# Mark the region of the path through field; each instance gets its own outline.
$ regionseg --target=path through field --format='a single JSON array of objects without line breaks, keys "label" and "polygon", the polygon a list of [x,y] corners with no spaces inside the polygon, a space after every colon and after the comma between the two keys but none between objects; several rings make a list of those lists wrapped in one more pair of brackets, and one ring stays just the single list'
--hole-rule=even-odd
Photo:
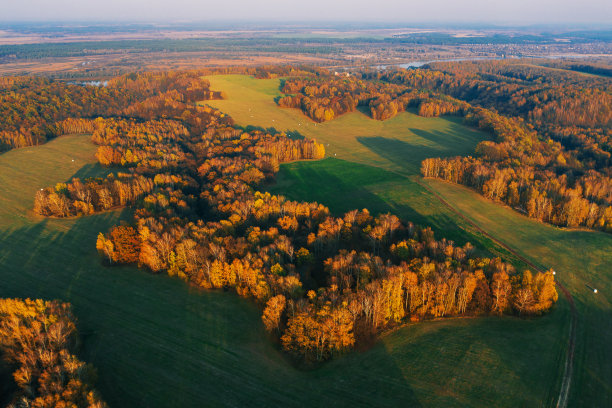
[{"label": "path through field", "polygon": [[[567,354],[565,359],[563,376],[556,407],[559,408],[566,408],[568,404],[572,375],[576,338],[576,327],[578,315],[572,295],[569,291],[563,284],[556,280],[556,284],[563,293],[570,306],[570,326],[568,338]],[[460,217],[494,241],[505,248],[518,258],[534,269],[541,272],[547,272],[544,268],[537,266],[533,263],[506,244],[488,233],[463,214],[428,186],[419,182],[421,185],[436,197],[446,206],[454,212]]]}]

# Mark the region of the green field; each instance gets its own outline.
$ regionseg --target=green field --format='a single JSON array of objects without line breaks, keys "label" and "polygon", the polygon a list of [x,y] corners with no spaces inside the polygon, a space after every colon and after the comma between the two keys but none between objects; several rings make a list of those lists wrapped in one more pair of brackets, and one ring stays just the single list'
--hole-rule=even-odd
[{"label": "green field", "polygon": [[[274,118],[279,130],[293,130],[297,122],[309,129],[301,134],[329,144],[328,156],[341,158],[354,163],[329,160],[282,165],[277,184],[270,189],[277,193],[282,193],[294,199],[317,200],[340,212],[350,208],[366,206],[377,211],[391,211],[418,223],[432,226],[439,234],[461,243],[467,239],[479,246],[486,245],[495,256],[504,252],[460,219],[418,184],[418,166],[423,157],[471,154],[476,143],[487,136],[464,127],[454,118],[422,118],[409,113],[401,114],[389,121],[381,122],[370,120],[361,113],[348,114],[334,121],[316,126],[297,110],[282,109],[275,106],[273,98],[279,95],[278,80],[258,80],[243,76],[217,76],[209,78],[213,87],[226,91],[229,100],[210,102],[233,117],[241,124],[252,123],[267,128]],[[488,201],[467,188],[434,180],[422,180],[456,209],[488,233],[538,265],[556,268],[559,280],[570,289],[579,312],[575,363],[572,381],[570,406],[585,406],[600,407],[612,405],[612,349],[608,346],[612,340],[612,313],[609,295],[612,291],[612,236],[600,232],[564,230],[533,221],[508,208]],[[555,341],[567,341],[567,305],[562,297],[553,315],[564,315],[554,333]],[[557,347],[552,343],[545,356],[535,354],[527,358],[537,365],[554,355]],[[547,373],[550,377],[558,376],[564,361],[559,357],[558,366]],[[598,288],[599,293],[595,296],[589,286]],[[527,343],[540,341],[535,334]],[[553,383],[547,382],[539,385],[545,388]],[[508,381],[507,388],[511,389],[514,385]],[[517,350],[525,344],[515,344]]]},{"label": "green field", "polygon": [[[134,268],[102,268],[95,250],[96,234],[129,217],[129,212],[113,212],[72,220],[43,219],[30,214],[34,194],[39,188],[77,176],[104,174],[104,170],[94,164],[94,147],[85,136],[65,136],[38,147],[14,150],[0,156],[0,297],[58,298],[73,303],[83,341],[82,358],[99,368],[98,388],[111,407],[294,406],[424,406],[529,407],[554,406],[559,386],[569,324],[567,303],[561,300],[553,312],[541,318],[524,320],[511,317],[443,320],[406,326],[386,335],[368,351],[352,353],[312,371],[296,370],[268,339],[259,318],[259,309],[232,293],[196,291],[177,279],[152,275]],[[366,206],[374,211],[393,211],[407,219],[434,226],[440,236],[487,246],[490,253],[505,253],[417,184],[415,173],[421,157],[428,155],[465,154],[483,135],[447,119],[424,119],[408,113],[387,122],[373,122],[360,113],[347,115],[333,122],[315,126],[297,111],[278,109],[271,100],[278,94],[278,82],[238,77],[213,77],[213,87],[227,91],[230,100],[214,101],[241,123],[268,126],[266,119],[279,129],[285,128],[330,144],[327,151],[345,160],[332,159],[283,165],[274,189],[293,197],[321,201],[337,212]],[[612,363],[609,348],[611,315],[606,295],[610,290],[610,237],[603,234],[564,231],[532,222],[461,187],[428,181],[436,190],[487,230],[535,261],[555,266],[578,300],[580,310],[578,355],[572,391],[579,390],[581,399],[571,406],[609,406]],[[595,297],[580,285],[600,279],[601,294]],[[346,132],[335,123],[346,122]],[[575,279],[567,274],[572,267]],[[446,144],[445,132],[451,133]]]},{"label": "green field", "polygon": [[285,132],[289,135],[299,135],[317,140],[325,144],[327,156],[380,167],[407,174],[415,174],[419,172],[420,162],[427,157],[466,155],[471,154],[478,142],[488,137],[485,133],[463,127],[459,118],[424,118],[409,112],[402,113],[389,120],[383,121],[374,121],[360,111],[344,115],[332,121],[316,124],[296,109],[283,109],[278,107],[274,101],[275,97],[280,95],[278,79],[260,80],[245,75],[208,76],[212,89],[225,91],[228,96],[226,100],[205,101],[209,105],[229,114],[241,126],[251,125]]}]

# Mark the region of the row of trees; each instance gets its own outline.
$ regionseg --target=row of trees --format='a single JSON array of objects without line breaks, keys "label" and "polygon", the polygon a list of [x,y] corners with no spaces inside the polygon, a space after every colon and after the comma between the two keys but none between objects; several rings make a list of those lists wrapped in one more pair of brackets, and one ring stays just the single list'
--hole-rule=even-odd
[{"label": "row of trees", "polygon": [[138,199],[154,189],[154,181],[146,177],[119,173],[117,176],[111,174],[104,179],[89,178],[84,182],[77,178],[73,178],[69,183],[59,183],[54,187],[48,187],[41,190],[36,193],[34,204],[34,210],[37,214],[47,216],[65,217],[81,215],[87,215],[134,203]]},{"label": "row of trees", "polygon": [[75,354],[76,330],[70,305],[56,301],[8,299],[0,299],[0,350],[4,359],[14,369],[12,377],[17,388],[9,407],[31,407],[35,408],[52,407],[79,407],[100,408],[107,407],[94,390],[91,383],[93,376],[93,368],[80,360]]},{"label": "row of trees", "polygon": [[[433,177],[473,187],[487,198],[503,202],[529,216],[541,221],[561,226],[574,227],[583,226],[612,232],[612,208],[609,203],[612,184],[602,185],[599,177],[584,176],[576,182],[576,188],[567,188],[565,183],[557,183],[554,175],[542,180],[532,167],[510,168],[484,164],[477,158],[462,158],[444,159],[436,158],[426,159],[422,162],[421,171],[425,177]],[[583,197],[605,202],[599,205]]]}]

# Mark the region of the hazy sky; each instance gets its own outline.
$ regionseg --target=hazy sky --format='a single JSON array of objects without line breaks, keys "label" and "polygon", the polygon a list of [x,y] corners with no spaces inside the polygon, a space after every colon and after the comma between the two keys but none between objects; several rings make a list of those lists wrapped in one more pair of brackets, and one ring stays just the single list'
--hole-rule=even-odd
[{"label": "hazy sky", "polygon": [[177,20],[206,21],[220,19],[295,21],[358,21],[423,22],[479,22],[523,24],[542,23],[597,23],[612,24],[612,0],[381,0],[172,0],[0,0],[0,21],[66,21],[85,20],[108,21],[170,21]]}]

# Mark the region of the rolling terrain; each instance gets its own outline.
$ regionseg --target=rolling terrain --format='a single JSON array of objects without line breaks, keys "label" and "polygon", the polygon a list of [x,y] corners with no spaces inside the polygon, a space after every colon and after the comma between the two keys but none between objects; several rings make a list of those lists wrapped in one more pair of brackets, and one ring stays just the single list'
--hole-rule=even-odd
[{"label": "rolling terrain", "polygon": [[[95,249],[96,234],[130,215],[126,212],[115,211],[84,218],[62,220],[37,218],[30,213],[33,194],[41,186],[79,176],[105,174],[105,170],[94,164],[94,147],[86,136],[63,136],[43,146],[15,150],[0,156],[1,199],[0,216],[0,255],[3,271],[0,297],[58,298],[73,303],[83,341],[82,358],[96,366],[99,374],[98,388],[103,398],[113,407],[149,406],[153,407],[238,405],[243,406],[319,406],[332,402],[336,405],[376,406],[461,406],[515,406],[517,392],[524,406],[537,406],[541,400],[553,401],[556,378],[543,374],[555,370],[557,356],[563,353],[563,341],[556,341],[555,329],[565,321],[563,308],[541,319],[521,320],[513,318],[457,319],[413,325],[388,334],[369,351],[353,353],[313,371],[301,371],[292,366],[267,338],[254,305],[230,293],[195,291],[177,279],[151,275],[135,268],[102,268]],[[545,359],[534,364],[530,356],[534,351]],[[485,385],[481,378],[491,378]]]},{"label": "rolling terrain", "polygon": [[[403,113],[385,121],[374,121],[361,112],[355,112],[324,123],[315,123],[298,110],[279,108],[273,100],[280,95],[278,79],[261,80],[241,75],[221,75],[206,77],[211,83],[211,89],[222,89],[229,95],[227,100],[206,101],[207,104],[227,113],[240,125],[252,125],[286,132],[289,136],[315,138],[326,146],[326,156],[374,166],[408,175],[418,174],[421,161],[427,157],[465,155],[472,153],[477,143],[488,137],[485,133],[464,127],[459,118],[424,118],[410,112]],[[392,155],[399,160],[391,160],[388,155]]]},{"label": "rolling terrain", "polygon": [[[450,319],[408,325],[386,334],[370,350],[355,352],[310,371],[295,369],[268,339],[259,318],[260,311],[253,304],[230,293],[193,290],[177,279],[153,275],[132,267],[102,267],[94,246],[97,234],[130,217],[129,211],[116,211],[75,219],[43,219],[30,212],[37,189],[70,179],[108,173],[94,162],[95,147],[86,135],[63,136],[43,146],[14,150],[0,156],[0,262],[3,272],[0,297],[58,298],[72,303],[82,338],[82,358],[98,367],[98,390],[111,407],[290,406],[555,406],[567,343],[569,306],[561,299],[552,313],[537,319],[498,318]],[[438,236],[486,247],[488,252],[521,263],[439,202],[436,198],[419,184],[418,167],[423,157],[468,154],[485,134],[465,128],[458,120],[426,119],[407,112],[388,122],[374,122],[361,113],[350,114],[317,127],[298,111],[278,109],[272,99],[278,95],[278,80],[256,80],[246,76],[211,77],[213,88],[227,91],[229,100],[210,102],[243,124],[277,128],[295,136],[314,137],[327,145],[329,159],[283,165],[272,191],[297,199],[321,201],[337,213],[366,206],[374,212],[390,212],[435,229]],[[611,289],[609,273],[611,239],[606,234],[563,230],[539,224],[482,198],[464,187],[428,180],[424,181],[483,229],[537,263],[556,267],[560,279],[572,290],[580,310],[575,378],[571,394],[577,406],[607,406],[610,400],[611,358],[607,346],[611,328],[610,306],[605,296]],[[584,285],[596,282],[601,293],[596,298]]]},{"label": "rolling terrain", "polygon": [[[30,212],[33,194],[41,186],[79,176],[105,174],[105,170],[94,164],[94,147],[86,136],[65,136],[38,147],[15,150],[0,156],[1,199],[0,216],[0,259],[4,268],[0,296],[58,298],[73,303],[83,341],[82,358],[96,366],[99,374],[98,389],[112,407],[149,406],[153,407],[238,405],[243,406],[290,406],[317,405],[394,406],[401,404],[416,406],[462,405],[481,406],[515,406],[517,391],[524,406],[537,406],[541,400],[554,400],[549,390],[554,388],[555,378],[542,374],[555,370],[555,355],[538,364],[532,364],[530,356],[533,351],[542,356],[553,346],[557,354],[562,353],[563,341],[556,341],[555,328],[564,322],[564,311],[534,320],[503,318],[445,320],[410,326],[388,334],[369,351],[353,353],[313,371],[301,371],[290,365],[267,337],[259,320],[259,311],[254,305],[230,293],[195,291],[176,279],[152,275],[134,268],[106,268],[101,266],[94,245],[97,234],[130,215],[117,211],[83,218],[63,220],[35,218]],[[486,385],[480,380],[485,377],[495,378]],[[515,346],[529,342],[529,348]]]},{"label": "rolling terrain", "polygon": [[[246,123],[267,127],[273,122],[275,129],[292,131],[297,121],[301,134],[329,144],[328,155],[369,166],[369,170],[351,163],[332,164],[333,160],[283,165],[273,192],[283,193],[293,199],[317,200],[338,211],[364,206],[392,212],[424,225],[431,225],[438,234],[463,242],[461,230],[471,232],[470,241],[486,246],[486,237],[480,237],[418,183],[425,183],[471,222],[530,261],[544,268],[554,268],[557,272],[557,279],[567,287],[574,297],[578,311],[576,354],[570,393],[570,406],[608,406],[612,400],[612,391],[607,384],[612,383],[612,353],[606,345],[612,338],[612,314],[608,293],[612,292],[612,236],[599,232],[562,229],[529,219],[506,207],[487,200],[465,187],[434,180],[421,180],[418,169],[423,156],[450,156],[471,154],[476,143],[487,136],[464,127],[454,118],[421,118],[407,112],[385,122],[371,120],[361,113],[353,113],[316,126],[297,110],[280,109],[274,105],[273,98],[279,95],[278,80],[261,80],[240,76],[209,77],[213,88],[224,89],[229,99],[210,103],[236,119],[239,124]],[[568,319],[567,315],[564,320],[560,319],[556,334],[567,341]],[[547,374],[552,377],[559,376],[563,368],[563,359],[559,358],[558,366]],[[558,308],[553,314],[567,313],[568,303],[561,297]],[[487,245],[496,254],[504,254],[492,245]],[[599,293],[594,295],[592,288],[597,288]],[[543,358],[534,354],[531,358]]]}]

